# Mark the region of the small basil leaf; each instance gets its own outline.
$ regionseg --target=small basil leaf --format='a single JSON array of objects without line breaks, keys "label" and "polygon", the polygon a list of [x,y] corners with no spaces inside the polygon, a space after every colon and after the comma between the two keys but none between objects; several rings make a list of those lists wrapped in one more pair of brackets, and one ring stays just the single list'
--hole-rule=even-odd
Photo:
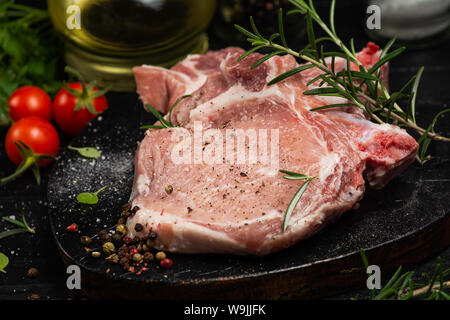
[{"label": "small basil leaf", "polygon": [[78,151],[78,153],[82,156],[86,158],[96,159],[100,157],[101,155],[101,153],[95,148],[91,147],[87,147],[77,148],[69,146],[68,149]]},{"label": "small basil leaf", "polygon": [[99,200],[97,195],[93,193],[89,193],[85,192],[87,193],[81,193],[77,196],[77,200],[79,203],[88,204],[90,205],[97,204]]},{"label": "small basil leaf", "polygon": [[9,263],[9,258],[7,256],[0,252],[0,272],[6,273],[6,271],[4,271],[4,267],[5,269],[6,267]]}]

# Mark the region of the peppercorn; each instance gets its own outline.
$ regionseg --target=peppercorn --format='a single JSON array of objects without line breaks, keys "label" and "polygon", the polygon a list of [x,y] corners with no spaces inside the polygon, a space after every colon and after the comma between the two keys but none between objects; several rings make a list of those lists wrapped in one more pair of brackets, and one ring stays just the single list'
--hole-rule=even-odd
[{"label": "peppercorn", "polygon": [[110,242],[112,241],[112,237],[108,234],[104,234],[106,235],[102,235],[101,238],[102,242],[107,243],[105,242]]},{"label": "peppercorn", "polygon": [[84,235],[86,236],[82,236],[80,239],[81,244],[85,246],[87,246],[92,243],[92,239],[88,236]]},{"label": "peppercorn", "polygon": [[144,255],[144,260],[145,262],[149,262],[153,260],[154,259],[154,255],[150,252],[145,252]]},{"label": "peppercorn", "polygon": [[163,268],[171,268],[173,266],[173,262],[172,259],[168,258],[164,258],[164,259],[160,261],[160,266]]},{"label": "peppercorn", "polygon": [[139,210],[141,209],[137,206],[133,207],[130,211],[132,215],[133,213],[133,215]]},{"label": "peppercorn", "polygon": [[135,248],[131,248],[133,249],[130,249],[129,253],[132,255],[139,253],[137,249]]},{"label": "peppercorn", "polygon": [[168,194],[171,194],[173,191],[173,187],[171,185],[167,185],[165,188],[165,192]]},{"label": "peppercorn", "polygon": [[133,239],[127,236],[124,236],[126,237],[122,237],[124,238],[122,239],[125,244],[130,244],[133,240]]},{"label": "peppercorn", "polygon": [[113,242],[116,243],[120,243],[121,239],[122,241],[122,236],[120,234],[116,233],[117,234],[112,235],[112,237],[111,237]]},{"label": "peppercorn", "polygon": [[98,234],[101,239],[102,237],[103,236],[108,234],[108,231],[104,229],[100,231],[99,230]]},{"label": "peppercorn", "polygon": [[122,208],[123,211],[129,211],[131,208],[131,204],[129,203],[127,203],[123,205]]},{"label": "peppercorn", "polygon": [[93,251],[91,254],[92,257],[95,258],[99,258],[101,256],[101,252],[97,251]]},{"label": "peppercorn", "polygon": [[105,260],[106,260],[113,263],[118,263],[119,261],[118,255],[116,254],[112,254],[108,256]]},{"label": "peppercorn", "polygon": [[67,227],[66,230],[70,232],[78,232],[78,225],[75,223],[73,223]]},{"label": "peppercorn", "polygon": [[149,236],[148,234],[148,239],[152,241],[153,241],[157,238],[157,234],[153,231],[150,231]]},{"label": "peppercorn", "polygon": [[129,259],[125,257],[122,257],[119,262],[122,266],[123,266],[129,263]]},{"label": "peppercorn", "polygon": [[156,253],[156,257],[155,255],[156,260],[160,261],[166,258],[167,257],[165,253],[166,252],[160,251]]},{"label": "peppercorn", "polygon": [[150,248],[145,244],[143,244],[142,247],[142,251],[146,252],[150,250]]},{"label": "peppercorn", "polygon": [[136,232],[141,232],[143,229],[143,225],[139,223],[136,223],[134,228]]},{"label": "peppercorn", "polygon": [[126,235],[128,231],[128,229],[124,224],[120,224],[116,226],[116,232],[117,232],[122,235]]},{"label": "peppercorn", "polygon": [[136,248],[138,252],[142,252],[143,250],[142,245],[139,243]]},{"label": "peppercorn", "polygon": [[28,300],[39,300],[40,298],[41,297],[37,294],[31,294],[28,298]]},{"label": "peppercorn", "polygon": [[102,247],[104,252],[109,255],[113,253],[115,251],[115,247],[113,243],[111,242],[108,242],[104,243]]},{"label": "peppercorn", "polygon": [[141,239],[139,238],[141,237],[135,236],[133,240],[133,243],[137,244],[140,243]]},{"label": "peppercorn", "polygon": [[143,261],[143,256],[141,254],[137,253],[135,254],[133,254],[132,257],[133,261],[137,263],[139,263]]},{"label": "peppercorn", "polygon": [[131,213],[128,211],[123,211],[120,216],[120,217],[125,219],[131,216]]},{"label": "peppercorn", "polygon": [[37,268],[36,268],[33,267],[28,270],[27,275],[30,278],[36,278],[39,274],[39,272]]},{"label": "peppercorn", "polygon": [[122,224],[126,224],[126,221],[127,219],[123,217],[122,217],[118,219],[117,223],[118,225]]}]

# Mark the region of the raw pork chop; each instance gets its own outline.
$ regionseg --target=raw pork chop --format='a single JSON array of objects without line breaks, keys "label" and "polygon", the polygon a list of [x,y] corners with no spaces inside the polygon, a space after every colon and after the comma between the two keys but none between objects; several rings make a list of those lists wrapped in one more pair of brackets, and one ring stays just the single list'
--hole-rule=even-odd
[{"label": "raw pork chop", "polygon": [[[403,130],[395,126],[374,124],[359,109],[351,108],[314,112],[309,109],[335,102],[316,96],[306,96],[301,93],[309,88],[305,84],[321,70],[309,69],[272,86],[267,86],[268,82],[279,74],[298,66],[296,60],[290,55],[273,57],[251,71],[250,66],[262,56],[255,52],[239,63],[236,59],[245,52],[239,48],[228,48],[203,55],[192,55],[169,70],[150,66],[135,67],[134,71],[141,100],[166,114],[179,96],[191,94],[173,109],[172,122],[183,124],[177,128],[148,130],[136,153],[134,183],[130,201],[140,209],[128,221],[129,235],[143,237],[153,230],[158,236],[156,242],[158,248],[179,253],[223,253],[264,255],[290,246],[316,233],[329,223],[354,206],[363,196],[366,180],[373,188],[381,188],[414,160],[418,147],[416,141]],[[236,160],[252,147],[250,138],[244,139],[244,153],[234,145],[229,147],[226,140],[250,129],[257,133],[266,132],[266,149],[270,149],[271,162],[265,158],[251,161],[250,151],[246,162]],[[279,169],[315,176],[298,203],[286,230],[282,232],[282,225],[288,203],[304,181],[286,180]],[[373,43],[357,55],[365,66],[374,65],[381,53]],[[186,156],[183,163],[174,160],[174,155],[180,155],[187,150],[194,151]],[[195,132],[206,133],[200,145],[196,145]],[[336,59],[336,70],[346,67],[343,60]],[[387,66],[382,69],[382,80],[387,82]],[[134,229],[137,222],[144,227],[139,233]],[[227,151],[223,157],[214,157],[222,149]],[[203,157],[196,155],[195,150],[202,151]],[[183,148],[180,154],[180,141],[184,141]],[[264,144],[258,145],[258,156]],[[279,149],[268,148],[277,144]]]}]

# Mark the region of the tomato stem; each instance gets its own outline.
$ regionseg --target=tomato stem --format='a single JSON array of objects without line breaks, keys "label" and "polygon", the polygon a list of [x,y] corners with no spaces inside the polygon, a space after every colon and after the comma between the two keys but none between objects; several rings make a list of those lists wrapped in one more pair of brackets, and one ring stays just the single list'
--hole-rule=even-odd
[{"label": "tomato stem", "polygon": [[0,187],[7,183],[15,179],[25,172],[30,167],[36,179],[37,184],[40,185],[40,173],[38,165],[38,161],[42,159],[55,159],[55,157],[51,155],[43,154],[38,154],[34,153],[32,149],[22,141],[18,140],[15,144],[17,147],[23,159],[13,174],[7,177],[0,179]]},{"label": "tomato stem", "polygon": [[36,163],[36,158],[34,157],[28,157],[18,166],[15,172],[11,175],[0,180],[0,185],[3,185],[9,182],[14,180],[18,177],[34,164]]}]

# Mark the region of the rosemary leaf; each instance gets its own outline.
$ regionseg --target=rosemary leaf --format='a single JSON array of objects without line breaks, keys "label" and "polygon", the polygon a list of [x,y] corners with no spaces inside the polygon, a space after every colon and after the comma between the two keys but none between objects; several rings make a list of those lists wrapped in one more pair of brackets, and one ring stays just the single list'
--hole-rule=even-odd
[{"label": "rosemary leaf", "polygon": [[282,231],[285,232],[287,228],[290,218],[298,202],[306,190],[309,184],[314,178],[315,177],[309,177],[302,185],[294,195],[287,208],[286,211],[282,227]]},{"label": "rosemary leaf", "polygon": [[414,83],[411,90],[411,94],[410,98],[409,107],[411,118],[414,123],[416,123],[416,119],[415,115],[416,111],[416,101],[418,88],[424,70],[424,66],[420,67],[415,77]]},{"label": "rosemary leaf", "polygon": [[267,85],[270,86],[283,80],[291,76],[300,72],[311,68],[315,66],[312,64],[306,64],[308,65],[303,65],[299,67],[292,69],[276,77],[270,81]]},{"label": "rosemary leaf", "polygon": [[280,54],[284,52],[283,50],[278,50],[264,56],[260,59],[254,64],[250,67],[250,69],[254,69],[256,68],[263,63],[272,57],[273,57]]}]

